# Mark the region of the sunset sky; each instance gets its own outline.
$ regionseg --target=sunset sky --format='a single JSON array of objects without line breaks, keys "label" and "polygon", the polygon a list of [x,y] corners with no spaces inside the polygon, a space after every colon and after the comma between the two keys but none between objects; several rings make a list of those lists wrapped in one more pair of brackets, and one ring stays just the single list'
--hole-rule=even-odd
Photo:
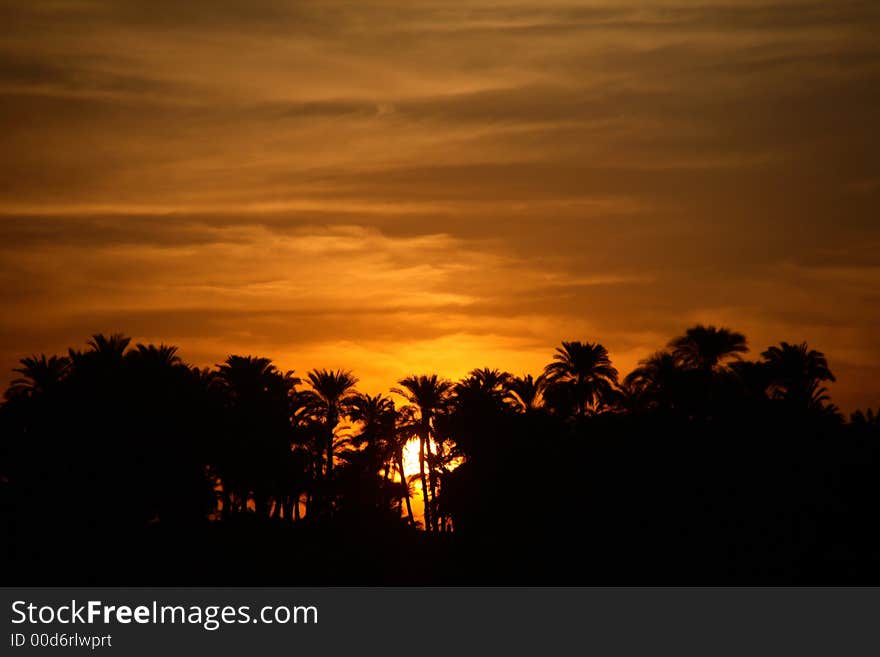
[{"label": "sunset sky", "polygon": [[283,368],[351,367],[368,393],[385,390],[403,375],[433,371],[454,378],[479,365],[537,374],[562,339],[601,341],[623,373],[696,321],[728,326],[748,335],[754,358],[772,342],[805,340],[826,353],[838,380],[831,392],[843,410],[880,405],[880,2],[684,0],[574,2],[543,0],[333,2],[128,0],[0,0],[0,113],[2,117],[0,177],[0,364],[4,378],[17,359],[33,352],[61,352],[100,331],[179,345],[185,360],[209,366],[234,353],[270,356]]}]

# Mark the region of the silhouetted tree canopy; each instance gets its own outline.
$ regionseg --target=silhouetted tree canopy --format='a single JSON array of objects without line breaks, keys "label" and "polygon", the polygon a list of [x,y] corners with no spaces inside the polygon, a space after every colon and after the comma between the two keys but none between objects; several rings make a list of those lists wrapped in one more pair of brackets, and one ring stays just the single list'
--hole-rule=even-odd
[{"label": "silhouetted tree canopy", "polygon": [[[806,344],[778,343],[749,361],[746,337],[730,329],[698,325],[683,332],[621,379],[606,348],[598,342],[564,341],[539,376],[480,366],[455,383],[432,373],[399,379],[390,396],[356,391],[358,379],[347,370],[312,369],[303,381],[264,357],[232,355],[211,369],[185,364],[174,345],[132,344],[126,335],[93,335],[84,350],[70,349],[67,356],[37,354],[22,359],[0,407],[0,500],[6,573],[59,575],[64,562],[87,559],[68,581],[131,582],[132,573],[189,577],[200,582],[398,583],[487,582],[516,583],[811,583],[880,582],[880,558],[872,517],[878,498],[880,411],[856,411],[846,423],[824,387],[836,380],[824,355]],[[80,541],[66,558],[60,548],[71,535]],[[411,440],[417,455],[417,472],[405,458]]]}]

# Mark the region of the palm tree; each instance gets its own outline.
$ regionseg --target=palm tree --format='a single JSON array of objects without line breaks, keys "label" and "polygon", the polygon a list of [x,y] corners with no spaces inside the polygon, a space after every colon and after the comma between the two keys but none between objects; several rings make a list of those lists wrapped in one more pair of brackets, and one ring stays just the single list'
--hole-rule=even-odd
[{"label": "palm tree", "polygon": [[179,395],[186,389],[186,383],[193,381],[190,370],[177,354],[177,347],[163,344],[157,345],[137,344],[135,349],[129,350],[125,355],[126,371],[135,394],[141,397],[164,398],[166,404],[176,405],[182,402]]},{"label": "palm tree", "polygon": [[378,471],[383,463],[387,463],[386,457],[393,457],[389,450],[395,431],[396,412],[393,400],[382,395],[356,394],[351,397],[348,410],[349,420],[362,424],[360,432],[353,437],[352,442],[357,448],[365,444],[365,451],[369,452],[370,458]]},{"label": "palm tree", "polygon": [[864,412],[860,409],[851,414],[850,422],[854,425],[864,427],[880,427],[880,408],[876,413],[872,408],[867,408]]},{"label": "palm tree", "polygon": [[22,376],[14,379],[6,393],[7,398],[21,395],[30,396],[37,394],[44,394],[55,389],[68,373],[70,366],[70,358],[54,356],[48,357],[44,354],[21,359],[19,367],[12,370]]},{"label": "palm tree", "polygon": [[477,389],[498,400],[502,399],[505,393],[505,389],[512,377],[509,373],[485,367],[472,370],[464,381]]},{"label": "palm tree", "polygon": [[676,357],[671,353],[664,351],[659,351],[648,358],[640,361],[639,366],[624,378],[624,388],[639,408],[653,408],[657,407],[674,408],[678,399],[682,396],[683,372]]},{"label": "palm tree", "polygon": [[224,388],[232,425],[230,436],[232,444],[224,456],[222,476],[225,496],[224,512],[233,506],[232,492],[236,493],[240,510],[246,511],[248,497],[253,493],[256,508],[259,513],[268,513],[268,498],[271,493],[277,493],[278,479],[291,453],[290,396],[299,379],[290,371],[282,374],[268,358],[232,355],[218,366],[218,378]]},{"label": "palm tree", "polygon": [[119,333],[108,336],[101,334],[94,334],[88,342],[89,349],[84,352],[69,348],[69,356],[73,369],[80,374],[91,377],[96,375],[101,378],[118,372],[122,365],[125,352],[132,339]]},{"label": "palm tree", "polygon": [[502,407],[506,402],[508,386],[512,375],[497,369],[483,368],[478,368],[471,371],[468,376],[454,385],[453,390],[456,402],[458,406],[469,405],[485,408],[487,404],[491,406]]},{"label": "palm tree", "polygon": [[236,398],[254,397],[266,393],[286,393],[292,386],[299,382],[298,378],[294,377],[292,371],[282,374],[276,367],[269,358],[248,356],[230,355],[224,363],[218,365],[218,375],[227,387],[228,391]]},{"label": "palm tree", "polygon": [[127,357],[137,360],[144,364],[148,363],[154,366],[158,369],[172,368],[182,364],[181,358],[177,354],[178,347],[174,346],[162,344],[157,346],[152,344],[146,345],[138,343],[135,349],[128,352]]},{"label": "palm tree", "polygon": [[670,342],[669,347],[673,350],[673,354],[684,367],[708,372],[712,372],[728,360],[738,360],[741,354],[748,351],[746,339],[743,334],[724,328],[719,328],[699,324],[687,330],[684,336],[679,337]]},{"label": "palm tree", "polygon": [[369,452],[374,469],[379,470],[379,463],[384,463],[386,482],[391,479],[393,470],[396,468],[400,479],[402,496],[404,499],[410,524],[415,524],[409,492],[409,486],[405,472],[403,453],[409,434],[398,426],[399,413],[395,408],[393,400],[382,395],[371,396],[367,394],[356,394],[351,401],[349,411],[349,419],[362,424],[362,431],[353,438],[354,445],[366,444],[365,451]]},{"label": "palm tree", "polygon": [[770,385],[769,374],[769,369],[766,363],[762,361],[739,360],[730,362],[727,366],[733,376],[732,380],[736,385],[744,399],[753,402],[767,400],[767,391]]},{"label": "palm tree", "polygon": [[90,348],[87,353],[95,354],[103,360],[110,363],[120,362],[132,339],[120,333],[115,333],[108,336],[101,334],[94,334],[87,343]]},{"label": "palm tree", "polygon": [[820,385],[824,382],[836,380],[828,366],[827,360],[823,353],[809,348],[806,342],[798,344],[791,344],[782,341],[779,346],[772,346],[761,354],[766,365],[769,384],[768,391],[771,398],[782,399],[806,408],[821,408],[828,399],[825,388]]},{"label": "palm tree", "polygon": [[321,418],[324,428],[325,451],[326,455],[325,477],[328,481],[332,478],[335,430],[351,399],[358,380],[350,371],[317,369],[309,372],[307,376],[312,391],[305,391],[302,397],[312,413]]},{"label": "palm tree", "polygon": [[413,406],[405,406],[396,412],[396,421],[394,439],[394,456],[398,474],[402,485],[402,491],[404,498],[409,524],[415,527],[415,520],[412,506],[410,486],[410,481],[406,474],[404,456],[404,451],[409,441],[419,433],[419,425],[415,418],[415,411]]},{"label": "palm tree", "polygon": [[506,384],[507,392],[507,400],[519,411],[525,413],[532,411],[540,407],[542,394],[545,383],[545,379],[544,375],[540,375],[535,379],[531,374],[527,374],[521,377],[510,377]]},{"label": "palm tree", "polygon": [[547,382],[546,387],[553,393],[555,398],[566,398],[573,404],[577,415],[582,418],[589,411],[596,412],[613,399],[618,381],[618,372],[612,365],[606,348],[598,343],[562,342],[562,347],[556,349],[553,362],[545,366],[544,375]]},{"label": "palm tree", "polygon": [[[393,388],[392,392],[401,395],[418,410],[417,429],[419,440],[419,471],[424,502],[425,525],[428,530],[439,530],[439,523],[433,517],[431,502],[436,499],[436,480],[433,455],[431,451],[430,442],[432,437],[440,448],[434,431],[433,420],[438,414],[444,412],[448,406],[450,393],[453,387],[451,382],[433,375],[410,376],[398,381],[399,387]],[[426,459],[430,467],[426,475]]]}]

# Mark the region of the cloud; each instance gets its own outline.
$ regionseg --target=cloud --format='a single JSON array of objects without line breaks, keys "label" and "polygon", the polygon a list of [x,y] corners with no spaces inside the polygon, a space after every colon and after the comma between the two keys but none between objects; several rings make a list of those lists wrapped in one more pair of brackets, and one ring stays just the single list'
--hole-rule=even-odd
[{"label": "cloud", "polygon": [[0,149],[0,299],[7,311],[0,321],[0,367],[33,350],[59,350],[97,330],[124,330],[143,340],[178,341],[185,356],[206,365],[240,349],[277,356],[285,367],[349,365],[378,388],[411,369],[435,369],[452,376],[482,364],[536,371],[562,338],[603,340],[624,371],[694,321],[725,323],[749,333],[756,348],[777,339],[810,340],[859,382],[835,387],[846,406],[880,393],[867,374],[880,365],[876,333],[878,159],[876,117],[880,112],[880,11],[874,2],[789,0],[614,2],[367,2],[107,2],[3,2],[0,12],[7,36],[0,48]]}]

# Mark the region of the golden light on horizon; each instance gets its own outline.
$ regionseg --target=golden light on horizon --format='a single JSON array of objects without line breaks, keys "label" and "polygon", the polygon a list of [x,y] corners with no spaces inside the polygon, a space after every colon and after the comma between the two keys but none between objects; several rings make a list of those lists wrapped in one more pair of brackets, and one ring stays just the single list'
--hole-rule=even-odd
[{"label": "golden light on horizon", "polygon": [[163,3],[159,12],[144,3],[31,1],[3,5],[8,37],[0,48],[4,156],[0,197],[0,369],[8,379],[17,360],[33,352],[64,353],[97,332],[125,332],[137,341],[175,344],[190,363],[210,367],[232,353],[268,355],[285,370],[336,367],[354,370],[366,391],[384,392],[404,375],[431,371],[454,380],[477,366],[537,374],[562,340],[601,341],[622,373],[697,322],[731,327],[748,335],[752,357],[778,341],[807,342],[826,353],[838,380],[830,391],[844,411],[880,403],[879,285],[880,135],[870,128],[880,112],[880,15],[860,3],[818,5],[805,0],[729,2],[569,0],[474,2],[462,8],[439,3],[334,3],[216,2],[209,12],[185,3]]},{"label": "golden light on horizon", "polygon": [[419,441],[417,438],[409,441],[406,445],[403,452],[404,471],[407,478],[414,476],[419,474]]},{"label": "golden light on horizon", "polygon": [[[415,520],[421,524],[424,520],[424,501],[421,484],[418,478],[419,472],[419,438],[414,438],[407,442],[403,452],[404,468],[407,479],[411,481],[410,486],[411,504],[412,504]],[[453,470],[461,463],[461,459],[455,459],[446,466],[449,471]],[[405,507],[401,511],[405,515]]]}]

